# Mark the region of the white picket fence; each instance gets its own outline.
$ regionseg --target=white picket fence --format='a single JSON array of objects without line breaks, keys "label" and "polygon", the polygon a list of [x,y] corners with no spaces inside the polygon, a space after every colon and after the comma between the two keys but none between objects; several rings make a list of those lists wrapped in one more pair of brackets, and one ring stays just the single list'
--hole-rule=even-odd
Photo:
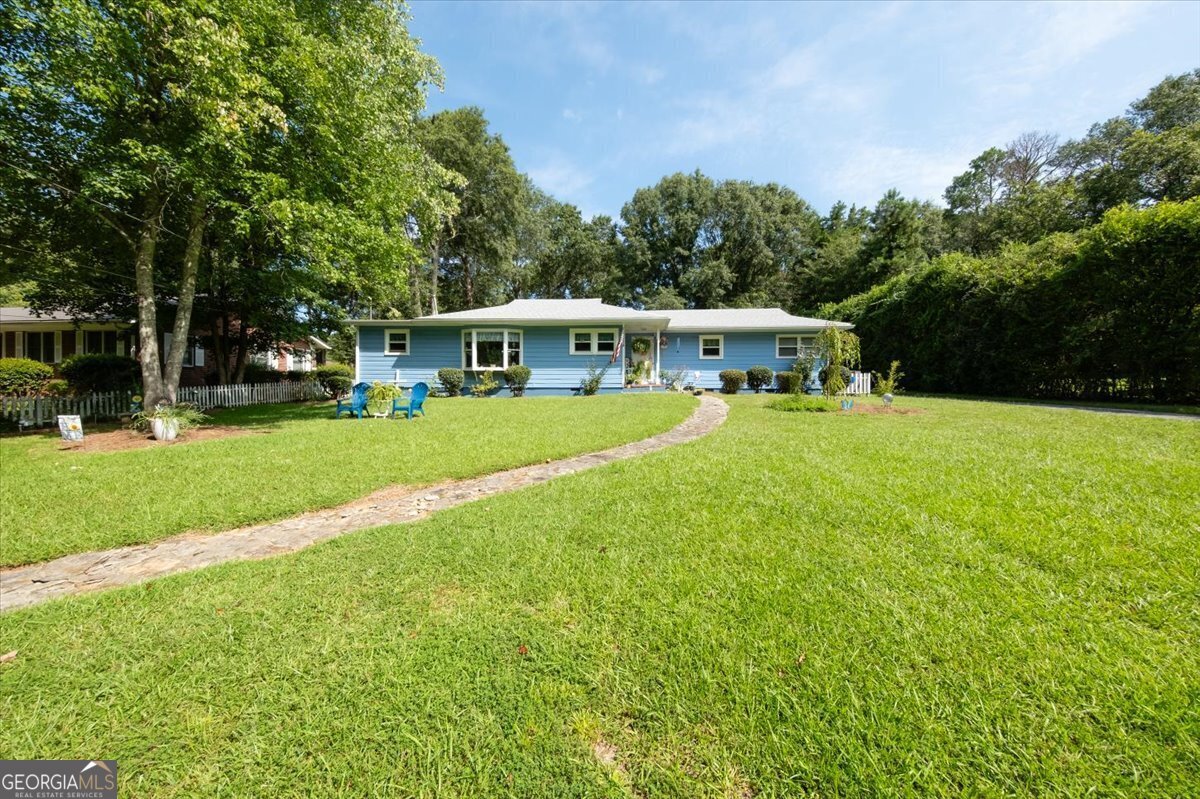
[{"label": "white picket fence", "polygon": [[58,415],[78,415],[85,419],[99,420],[116,418],[123,414],[129,414],[132,403],[132,392],[108,392],[89,394],[77,397],[36,397],[32,398],[0,397],[0,418],[15,421],[24,427],[54,423]]},{"label": "white picket fence", "polygon": [[325,394],[317,381],[307,381],[291,382],[189,387],[179,389],[177,397],[178,401],[192,403],[204,409],[219,407],[238,407],[252,405],[325,399]]},{"label": "white picket fence", "polygon": [[[78,415],[87,420],[115,419],[132,411],[133,392],[107,392],[87,394],[75,397],[36,397],[30,398],[0,397],[0,418],[17,422],[23,427],[54,424],[58,415]],[[179,389],[176,400],[194,404],[203,409],[326,399],[325,393],[316,380],[270,384],[236,385],[189,387]]]},{"label": "white picket fence", "polygon": [[872,376],[870,372],[852,372],[853,378],[842,394],[855,396],[860,395],[870,395],[872,391]]}]

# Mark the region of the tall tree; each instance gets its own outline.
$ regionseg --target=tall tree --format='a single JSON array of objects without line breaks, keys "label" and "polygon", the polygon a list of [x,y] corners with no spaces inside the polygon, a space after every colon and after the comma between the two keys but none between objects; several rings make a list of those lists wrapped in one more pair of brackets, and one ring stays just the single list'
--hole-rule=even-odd
[{"label": "tall tree", "polygon": [[714,182],[699,172],[667,176],[655,186],[638,190],[622,211],[622,234],[626,243],[625,266],[632,302],[668,308],[680,303],[688,307],[711,307],[788,304],[788,273],[797,268],[819,233],[819,216],[791,190],[776,184],[762,185],[744,181]]},{"label": "tall tree", "polygon": [[[205,253],[223,252],[239,270],[253,253],[267,263],[317,275],[335,291],[396,284],[397,266],[416,254],[395,224],[432,189],[431,168],[412,144],[413,123],[424,99],[423,83],[437,78],[436,64],[418,52],[397,6],[358,0],[313,4],[268,0],[105,3],[98,0],[67,0],[58,4],[19,0],[4,7],[0,48],[9,102],[0,104],[6,234],[28,257],[40,285],[33,303],[81,312],[134,307],[138,324],[138,351],[147,403],[173,402]],[[162,311],[172,318],[173,345],[163,359],[157,343]]]},{"label": "tall tree", "polygon": [[1200,68],[1192,72],[1168,77],[1150,90],[1146,96],[1132,103],[1126,115],[1095,124],[1083,139],[1066,143],[1059,151],[1058,161],[1068,173],[1082,201],[1083,213],[1089,222],[1097,222],[1107,210],[1125,203],[1146,204],[1169,200],[1181,201],[1200,194]]},{"label": "tall tree", "polygon": [[517,229],[525,183],[522,175],[517,171],[507,146],[499,136],[490,132],[482,110],[475,106],[436,113],[421,122],[420,142],[440,165],[461,177],[447,180],[442,186],[456,198],[457,212],[426,223],[420,237],[431,261],[429,312],[472,308],[500,301],[510,280],[517,246]]}]

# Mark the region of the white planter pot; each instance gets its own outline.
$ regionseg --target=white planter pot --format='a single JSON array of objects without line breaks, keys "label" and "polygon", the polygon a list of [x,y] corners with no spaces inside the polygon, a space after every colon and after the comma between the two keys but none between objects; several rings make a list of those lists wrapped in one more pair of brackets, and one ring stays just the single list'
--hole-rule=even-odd
[{"label": "white planter pot", "polygon": [[161,441],[171,441],[175,440],[178,434],[178,422],[175,420],[151,419],[151,428],[155,439]]}]

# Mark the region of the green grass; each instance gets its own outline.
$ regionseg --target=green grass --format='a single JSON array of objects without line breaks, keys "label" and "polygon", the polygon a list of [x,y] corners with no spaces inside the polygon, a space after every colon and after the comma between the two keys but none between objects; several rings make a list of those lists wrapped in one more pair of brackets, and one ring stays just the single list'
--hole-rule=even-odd
[{"label": "green grass", "polygon": [[1125,411],[1142,411],[1152,413],[1166,413],[1186,415],[1200,415],[1200,405],[1170,404],[1160,404],[1140,402],[1067,399],[1032,399],[944,394],[940,395],[924,394],[919,392],[910,395],[916,397],[922,396],[992,402],[998,402],[1027,405],[1058,406],[1069,406],[1084,409],[1099,409]]},{"label": "green grass", "polygon": [[215,423],[250,428],[253,435],[120,452],[88,454],[59,450],[58,433],[0,438],[0,531],[0,566],[40,561],[71,553],[146,542],[189,530],[219,530],[340,504],[392,484],[418,484],[465,477],[605,448],[659,433],[685,419],[696,401],[682,396],[610,396],[590,398],[529,398],[476,403],[468,399],[429,399],[429,416],[412,421],[380,419],[333,419],[332,405],[267,405],[214,413]]},{"label": "green grass", "polygon": [[774,398],[767,402],[767,407],[773,410],[789,412],[830,412],[837,411],[839,406],[836,401],[822,397],[797,394],[786,394]]},{"label": "green grass", "polygon": [[[765,408],[767,397],[736,397],[726,426],[699,441],[441,513],[422,523],[358,532],[283,558],[227,565],[101,595],[81,596],[0,617],[0,651],[20,650],[16,660],[0,667],[0,752],[6,757],[117,757],[125,796],[844,796],[1193,796],[1200,792],[1200,506],[1200,426],[1182,421],[1072,414],[1010,405],[903,398],[928,413],[909,415],[779,413]],[[594,755],[598,740],[616,752],[613,766]]]}]

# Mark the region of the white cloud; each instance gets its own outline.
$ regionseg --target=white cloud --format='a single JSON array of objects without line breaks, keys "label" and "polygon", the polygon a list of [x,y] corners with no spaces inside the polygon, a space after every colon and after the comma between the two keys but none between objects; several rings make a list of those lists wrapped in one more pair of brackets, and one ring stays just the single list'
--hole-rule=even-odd
[{"label": "white cloud", "polygon": [[944,190],[954,176],[964,171],[969,161],[980,152],[974,145],[958,144],[930,149],[922,149],[860,142],[840,149],[834,159],[836,166],[822,175],[823,188],[831,194],[859,204],[872,204],[889,189],[898,188],[906,197],[940,202]]},{"label": "white cloud", "polygon": [[562,111],[562,117],[568,121],[577,122],[581,122],[583,119],[583,114],[580,112],[570,108],[564,108]]},{"label": "white cloud", "polygon": [[1108,2],[1031,4],[1020,7],[1020,34],[999,47],[978,65],[964,70],[964,79],[990,102],[1011,98],[1021,98],[1036,91],[1042,81],[1079,63],[1105,45],[1129,31],[1140,18],[1153,11],[1157,3],[1125,0]]},{"label": "white cloud", "polygon": [[563,155],[555,153],[537,165],[527,170],[529,176],[537,186],[559,199],[571,198],[593,183],[594,177],[591,173],[573,163]]}]

